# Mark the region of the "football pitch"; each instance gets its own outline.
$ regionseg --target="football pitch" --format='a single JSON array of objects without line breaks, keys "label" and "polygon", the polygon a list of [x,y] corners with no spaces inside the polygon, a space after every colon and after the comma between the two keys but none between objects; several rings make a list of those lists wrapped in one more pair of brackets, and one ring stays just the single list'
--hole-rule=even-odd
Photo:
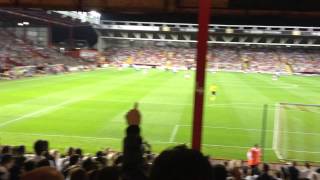
[{"label": "football pitch", "polygon": [[[44,76],[10,81],[0,80],[0,144],[18,145],[23,144],[27,146],[28,151],[32,151],[33,142],[38,139],[47,139],[50,143],[50,147],[63,151],[70,146],[83,148],[85,153],[93,153],[108,147],[117,150],[121,150],[126,124],[124,118],[125,113],[133,106],[134,102],[139,102],[139,108],[143,114],[142,125],[142,132],[144,139],[152,145],[153,151],[158,152],[168,147],[183,143],[187,144],[191,143],[191,131],[193,104],[194,74],[192,71],[190,79],[185,77],[186,71],[181,71],[177,73],[163,71],[154,69],[147,72],[130,69],[121,70],[109,68],[88,72],[80,72],[68,74]],[[215,158],[238,159],[246,159],[246,151],[256,143],[260,143],[263,133],[265,133],[265,161],[277,161],[278,159],[273,147],[275,132],[274,124],[276,104],[282,102],[308,104],[320,104],[320,77],[283,76],[276,80],[272,80],[272,75],[221,72],[207,74],[207,84],[205,100],[203,135],[203,143],[202,148],[204,153]],[[276,134],[281,141],[279,147],[286,152],[287,158],[320,162],[320,108],[314,108],[310,111],[303,108],[293,108],[279,119],[286,132]],[[268,104],[267,118],[265,128],[262,132],[263,104]],[[209,89],[212,84],[217,85],[217,98],[213,101],[209,100],[211,96]]]}]

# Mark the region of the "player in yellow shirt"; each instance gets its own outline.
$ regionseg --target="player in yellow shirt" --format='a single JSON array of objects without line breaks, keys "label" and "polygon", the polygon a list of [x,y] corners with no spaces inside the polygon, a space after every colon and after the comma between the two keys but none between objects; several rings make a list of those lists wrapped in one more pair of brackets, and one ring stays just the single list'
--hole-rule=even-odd
[{"label": "player in yellow shirt", "polygon": [[216,99],[217,90],[217,86],[215,85],[211,85],[210,88],[211,95],[210,100],[213,101]]}]

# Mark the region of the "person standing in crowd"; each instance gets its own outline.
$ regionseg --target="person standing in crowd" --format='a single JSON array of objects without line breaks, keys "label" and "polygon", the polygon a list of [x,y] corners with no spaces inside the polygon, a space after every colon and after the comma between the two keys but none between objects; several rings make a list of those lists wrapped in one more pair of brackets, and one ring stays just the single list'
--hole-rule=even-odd
[{"label": "person standing in crowd", "polygon": [[263,164],[263,171],[261,175],[256,179],[259,180],[275,180],[275,178],[269,174],[269,172],[270,168],[268,164]]},{"label": "person standing in crowd", "polygon": [[297,166],[297,162],[293,161],[295,162],[292,162],[292,165],[288,167],[289,176],[290,180],[298,180],[299,178],[300,171],[299,170],[296,166]]},{"label": "person standing in crowd", "polygon": [[14,160],[12,156],[12,155],[7,154],[3,156],[2,157],[2,158],[0,162],[0,179],[3,180],[9,180],[10,178],[10,170],[13,166],[14,164]]}]

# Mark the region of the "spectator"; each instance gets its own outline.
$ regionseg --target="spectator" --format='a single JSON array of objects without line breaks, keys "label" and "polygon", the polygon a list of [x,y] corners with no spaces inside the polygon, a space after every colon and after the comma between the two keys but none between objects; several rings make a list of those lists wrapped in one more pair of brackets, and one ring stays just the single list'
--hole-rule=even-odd
[{"label": "spectator", "polygon": [[36,167],[36,163],[34,161],[30,160],[29,160],[25,162],[24,165],[24,170],[27,172],[34,170]]},{"label": "spectator", "polygon": [[61,173],[56,170],[55,168],[49,167],[42,167],[33,170],[29,172],[24,174],[21,179],[22,180],[64,180],[64,178]]},{"label": "spectator", "polygon": [[78,155],[81,160],[83,157],[82,149],[78,148],[74,150],[74,153]]},{"label": "spectator", "polygon": [[60,170],[67,166],[70,160],[70,158],[73,154],[74,156],[74,148],[73,147],[69,147],[67,150],[66,154],[66,158],[65,156],[61,161],[61,166],[60,168],[59,166]]},{"label": "spectator", "polygon": [[240,170],[241,166],[241,161],[235,160],[233,160],[229,162],[229,166],[228,168],[230,169],[228,169],[234,180],[241,180],[242,176],[241,169]]},{"label": "spectator", "polygon": [[6,145],[7,146],[3,146],[1,147],[0,158],[0,162],[1,160],[4,155],[11,154],[11,147]]},{"label": "spectator", "polygon": [[21,146],[14,147],[13,150],[13,155],[15,155],[17,157],[24,157],[25,151],[25,146],[21,145]]},{"label": "spectator", "polygon": [[10,179],[13,180],[19,180],[21,175],[23,171],[24,163],[26,161],[26,157],[24,155],[25,151],[25,147],[23,146],[16,146],[18,147],[14,147],[13,150],[14,160],[15,162],[13,166],[10,170],[10,175],[11,173]]},{"label": "spectator", "polygon": [[73,155],[70,157],[69,164],[62,169],[62,171],[65,177],[67,177],[68,174],[72,169],[80,167],[79,164],[79,155],[75,155],[77,154]]},{"label": "spectator", "polygon": [[246,180],[253,180],[257,179],[258,176],[257,175],[253,175],[252,173],[252,169],[247,168],[247,170],[246,168],[243,172],[243,179]]},{"label": "spectator", "polygon": [[144,178],[143,171],[144,164],[143,155],[143,151],[142,138],[140,135],[140,129],[139,125],[141,121],[141,116],[137,106],[139,105],[135,104],[135,107],[128,112],[126,116],[127,122],[129,126],[126,130],[126,136],[124,140],[123,149],[123,162],[122,167],[123,173],[126,178],[130,177],[131,178],[135,177],[136,178]]},{"label": "spectator", "polygon": [[31,159],[36,163],[37,163],[41,160],[46,158],[44,156],[46,148],[46,144],[43,140],[39,140],[34,143],[34,148],[35,156]]},{"label": "spectator", "polygon": [[105,167],[99,171],[98,176],[98,180],[119,180],[120,178],[120,171],[115,167]]},{"label": "spectator", "polygon": [[299,178],[303,180],[312,179],[316,179],[317,174],[316,173],[314,170],[313,171],[310,164],[306,162],[304,166],[304,169],[300,172],[300,176]]},{"label": "spectator", "polygon": [[70,171],[70,175],[69,179],[72,180],[89,180],[89,178],[86,171],[84,169],[80,168],[76,168]]},{"label": "spectator", "polygon": [[[182,145],[181,146],[177,146],[172,149],[165,150],[157,157],[151,170],[150,179],[153,180],[213,180],[213,175],[212,168],[208,159],[209,158],[204,156],[201,152],[195,150],[189,149],[186,146]],[[214,174],[219,178],[218,174],[222,174],[220,177],[223,177],[224,172]],[[218,172],[220,171],[215,171]]]},{"label": "spectator", "polygon": [[283,178],[281,173],[282,172],[277,170],[275,173],[275,179],[278,180],[282,180]]},{"label": "spectator", "polygon": [[89,180],[99,180],[99,171],[97,170],[93,170],[95,171],[88,172],[88,176]]},{"label": "spectator", "polygon": [[82,168],[87,172],[88,172],[98,169],[98,165],[97,162],[96,162],[90,157],[88,158],[86,158],[82,163]]},{"label": "spectator", "polygon": [[106,166],[107,166],[107,158],[105,158],[105,153],[101,152],[103,151],[98,151],[96,154],[96,160],[101,168],[102,168]]},{"label": "spectator", "polygon": [[295,161],[291,163],[293,164],[292,165],[288,167],[288,173],[290,180],[297,180],[299,179],[299,175],[300,173],[298,169],[296,167],[297,163]]},{"label": "spectator", "polygon": [[140,130],[139,126],[135,125],[130,125],[127,129],[126,133],[127,135],[124,140],[123,153],[123,166],[122,164],[123,169],[123,173],[127,176],[133,176],[133,174],[135,174],[139,173],[143,171],[143,160],[142,143],[142,139],[140,136]]},{"label": "spectator", "polygon": [[275,178],[270,175],[269,174],[269,169],[270,171],[269,165],[264,163],[263,166],[263,170],[261,175],[258,175],[260,176],[256,179],[259,180],[275,180]]},{"label": "spectator", "polygon": [[36,165],[37,168],[42,167],[50,166],[50,161],[47,159],[41,159]]},{"label": "spectator", "polygon": [[220,180],[226,180],[228,176],[228,173],[225,166],[224,165],[216,164],[218,165],[214,165],[213,168],[213,179]]},{"label": "spectator", "polygon": [[59,170],[61,170],[62,162],[62,157],[61,159],[60,154],[58,150],[50,150],[49,154],[52,159],[51,162],[54,164],[50,164],[55,167]]},{"label": "spectator", "polygon": [[3,155],[1,159],[0,166],[0,179],[3,180],[9,180],[10,178],[10,170],[13,166],[14,164],[14,160],[12,156],[7,154],[5,155]]}]

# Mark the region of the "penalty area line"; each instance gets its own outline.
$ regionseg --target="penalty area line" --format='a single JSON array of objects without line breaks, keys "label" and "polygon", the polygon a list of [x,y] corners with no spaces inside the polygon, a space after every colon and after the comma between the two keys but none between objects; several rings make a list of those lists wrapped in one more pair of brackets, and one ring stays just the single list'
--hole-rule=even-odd
[{"label": "penalty area line", "polygon": [[[246,128],[236,128],[232,127],[216,126],[207,126],[205,125],[201,127],[205,128],[220,129],[227,130],[231,130],[248,131],[256,131],[260,132],[264,130],[260,129]],[[291,131],[277,131],[284,134],[298,134],[309,135],[320,136],[320,133],[312,132],[307,132]],[[181,124],[178,126],[185,127],[190,127],[193,125]],[[268,129],[267,129],[263,131],[270,132],[274,132],[274,130]]]},{"label": "penalty area line", "polygon": [[0,128],[1,128],[9,124],[11,124],[15,122],[21,121],[28,118],[33,117],[35,117],[41,114],[43,114],[60,109],[64,106],[68,104],[70,104],[82,100],[80,99],[74,99],[72,100],[68,100],[63,102],[56,105],[50,106],[46,108],[26,114],[21,116],[2,123],[0,123]]}]

